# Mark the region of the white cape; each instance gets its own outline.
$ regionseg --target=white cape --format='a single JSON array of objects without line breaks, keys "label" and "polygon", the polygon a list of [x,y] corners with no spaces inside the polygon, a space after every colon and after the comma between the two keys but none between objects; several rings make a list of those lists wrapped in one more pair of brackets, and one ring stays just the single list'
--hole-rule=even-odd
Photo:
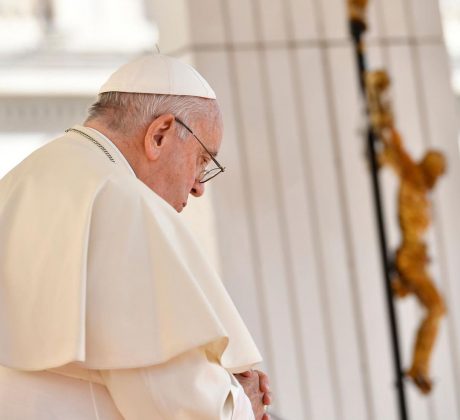
[{"label": "white cape", "polygon": [[212,270],[191,235],[172,208],[137,179],[128,163],[113,144],[94,130],[76,126],[96,139],[114,159],[113,163],[99,146],[75,132],[70,132],[33,153],[0,181],[0,365],[23,370],[44,370],[75,362],[92,369],[115,369],[147,366],[162,363],[190,349],[205,346],[214,353],[224,367],[233,372],[243,371],[261,360],[258,350],[216,273]]}]

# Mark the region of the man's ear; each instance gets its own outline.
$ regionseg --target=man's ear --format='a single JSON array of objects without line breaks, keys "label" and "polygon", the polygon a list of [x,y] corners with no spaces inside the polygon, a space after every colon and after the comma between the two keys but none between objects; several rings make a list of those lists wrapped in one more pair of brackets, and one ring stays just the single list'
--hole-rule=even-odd
[{"label": "man's ear", "polygon": [[161,152],[166,140],[171,133],[174,129],[174,125],[175,117],[171,114],[163,114],[152,121],[147,130],[145,135],[144,142],[144,146],[146,155],[149,160],[156,160],[160,156]]}]

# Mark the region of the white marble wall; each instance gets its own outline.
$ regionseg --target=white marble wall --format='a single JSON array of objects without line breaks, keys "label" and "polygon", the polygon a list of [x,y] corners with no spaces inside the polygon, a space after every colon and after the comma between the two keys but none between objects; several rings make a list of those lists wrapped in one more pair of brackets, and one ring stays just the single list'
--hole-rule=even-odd
[{"label": "white marble wall", "polygon": [[[398,419],[388,325],[368,167],[364,156],[363,119],[353,55],[348,37],[344,0],[150,0],[151,8],[159,26],[161,50],[191,59],[216,89],[225,117],[225,141],[220,157],[229,169],[211,187],[216,217],[222,273],[228,288],[263,352],[276,398],[273,411],[285,419],[332,420],[394,420]],[[457,142],[457,112],[449,83],[448,68],[436,0],[375,0],[370,6],[369,60],[372,67],[385,66],[393,78],[393,100],[399,127],[413,155],[420,156],[426,147],[439,146],[449,157],[449,171],[435,194],[435,226],[430,236],[433,256],[432,271],[447,300],[449,315],[442,328],[433,363],[434,393],[424,399],[409,383],[407,388],[410,419],[423,420],[460,420],[460,282],[456,281],[460,271],[460,196],[458,189],[460,179]],[[397,304],[404,365],[409,363],[411,344],[421,313],[413,298]],[[391,173],[384,173],[385,205],[391,245],[398,244],[394,196],[395,181]]]}]

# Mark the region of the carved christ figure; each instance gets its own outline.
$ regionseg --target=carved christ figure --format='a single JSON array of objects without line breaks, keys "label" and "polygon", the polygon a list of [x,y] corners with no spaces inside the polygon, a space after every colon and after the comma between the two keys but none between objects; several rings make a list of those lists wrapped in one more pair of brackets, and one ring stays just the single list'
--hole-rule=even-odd
[{"label": "carved christ figure", "polygon": [[[439,323],[446,311],[442,298],[432,280],[427,268],[429,257],[425,240],[425,234],[431,222],[431,204],[429,196],[440,176],[445,173],[446,165],[444,156],[439,151],[429,150],[419,162],[414,161],[405,149],[399,134],[394,127],[389,107],[382,100],[382,96],[389,84],[388,77],[384,71],[369,73],[367,80],[370,93],[371,115],[374,126],[383,144],[383,149],[379,157],[382,164],[391,166],[398,177],[400,182],[398,194],[398,217],[402,238],[395,257],[395,272],[392,279],[392,286],[394,294],[399,297],[404,297],[410,294],[414,295],[426,311],[417,333],[413,354],[412,365],[406,373],[423,393],[429,393],[432,387],[429,372],[431,355],[438,332]],[[375,102],[378,96],[380,100]]]}]

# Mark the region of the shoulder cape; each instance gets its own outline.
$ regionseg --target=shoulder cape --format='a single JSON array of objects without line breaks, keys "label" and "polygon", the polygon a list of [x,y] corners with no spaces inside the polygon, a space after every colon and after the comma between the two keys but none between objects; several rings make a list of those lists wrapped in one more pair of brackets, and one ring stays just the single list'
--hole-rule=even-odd
[{"label": "shoulder cape", "polygon": [[261,360],[258,350],[220,280],[208,263],[192,236],[169,205],[151,191],[128,170],[120,152],[102,136],[97,138],[115,158],[113,163],[95,144],[75,133],[69,133],[32,154],[0,181],[0,365],[27,370],[44,370],[75,362],[94,369],[134,368],[162,363],[190,349],[203,346],[213,353],[225,368],[235,372],[244,370]]}]

